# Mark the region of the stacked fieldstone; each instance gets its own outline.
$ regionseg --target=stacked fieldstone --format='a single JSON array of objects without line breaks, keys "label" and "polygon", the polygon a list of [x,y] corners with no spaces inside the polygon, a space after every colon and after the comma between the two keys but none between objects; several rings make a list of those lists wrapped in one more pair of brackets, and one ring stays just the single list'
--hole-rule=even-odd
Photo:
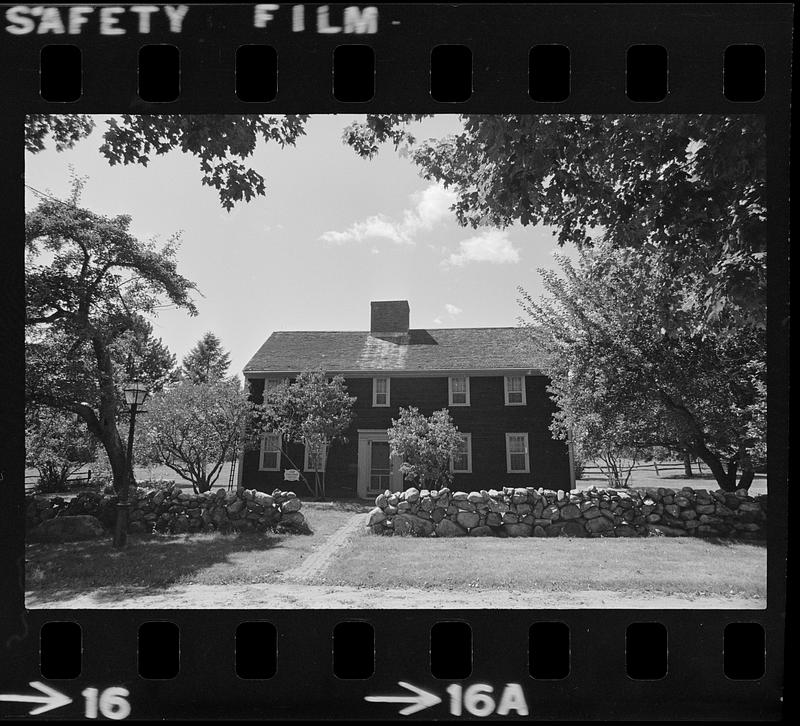
[{"label": "stacked fieldstone", "polygon": [[[301,511],[302,503],[295,493],[276,490],[268,494],[249,489],[228,492],[222,488],[205,494],[184,493],[176,484],[166,488],[146,490],[136,489],[131,491],[128,532],[133,533],[155,532],[170,533],[253,530],[260,531],[275,529],[299,532],[310,532]],[[84,492],[69,500],[58,497],[49,498],[33,495],[26,497],[26,526],[29,530],[48,520],[58,517],[76,515],[92,515],[108,528],[112,528],[116,519],[117,496],[93,492]]]},{"label": "stacked fieldstone", "polygon": [[376,506],[369,514],[368,525],[374,533],[425,536],[511,536],[629,537],[655,535],[668,536],[734,537],[757,539],[765,537],[767,495],[752,498],[744,489],[735,492],[658,488],[620,490],[591,488],[586,490],[572,491],[505,487],[500,490],[461,492],[445,488],[429,491],[410,488],[402,492],[385,492],[376,497]]}]

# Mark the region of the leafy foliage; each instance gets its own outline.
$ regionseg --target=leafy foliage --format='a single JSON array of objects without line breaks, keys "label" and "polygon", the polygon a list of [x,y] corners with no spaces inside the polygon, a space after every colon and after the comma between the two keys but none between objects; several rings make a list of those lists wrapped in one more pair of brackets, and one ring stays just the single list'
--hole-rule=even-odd
[{"label": "leafy foliage", "polygon": [[[513,223],[553,226],[560,245],[571,243],[580,249],[589,248],[601,237],[617,248],[659,250],[675,276],[692,277],[703,283],[702,303],[709,318],[738,313],[747,324],[765,325],[766,185],[765,125],[761,116],[679,115],[561,115],[463,115],[463,132],[419,143],[408,153],[425,178],[439,181],[457,193],[454,211],[462,225],[504,227]],[[403,140],[402,127],[420,116],[370,115],[365,122],[348,127],[345,139],[362,157],[372,158],[381,143]]]},{"label": "leafy foliage", "polygon": [[[26,330],[26,391],[29,402],[49,405],[66,410],[73,410],[73,404],[83,403],[96,410],[100,408],[104,396],[98,381],[97,361],[90,341],[78,341],[53,325],[35,325]],[[132,327],[118,336],[106,346],[110,361],[110,378],[113,384],[115,407],[115,418],[119,419],[127,409],[124,399],[124,388],[130,382],[135,380],[145,385],[150,392],[157,392],[178,380],[174,356],[160,339],[153,337],[151,324],[139,315],[131,319]]]},{"label": "leafy foliage", "polygon": [[189,352],[184,358],[181,365],[181,376],[193,383],[208,383],[225,378],[230,365],[230,354],[223,350],[221,340],[212,332],[207,332]]},{"label": "leafy foliage", "polygon": [[224,463],[231,458],[254,412],[254,407],[235,379],[227,379],[195,383],[183,381],[153,397],[147,404],[147,415],[140,420],[137,443],[138,461],[165,464],[183,478],[192,482],[195,492],[207,492],[216,481]]},{"label": "leafy foliage", "polygon": [[[263,409],[262,430],[281,434],[284,443],[301,443],[311,448],[319,459],[326,456],[331,445],[338,441],[345,441],[345,434],[353,419],[353,407],[357,398],[348,394],[344,379],[341,375],[330,377],[321,370],[301,372],[293,382],[284,382],[266,393]],[[311,493],[318,497],[325,495],[324,465],[321,471],[315,471],[315,481],[313,486],[303,478]],[[291,462],[284,448],[283,454]]]},{"label": "leafy foliage", "polygon": [[658,446],[688,453],[707,462],[723,490],[735,489],[737,472],[743,473],[738,486],[750,486],[754,465],[766,457],[766,344],[764,331],[726,317],[709,320],[704,311],[701,292],[674,275],[672,266],[660,256],[631,249],[616,249],[605,241],[580,253],[577,264],[560,255],[561,277],[553,270],[539,270],[547,295],[537,302],[522,290],[521,303],[533,331],[549,355],[545,370],[552,380],[551,392],[559,406],[553,425],[554,433],[566,439],[570,431],[586,456],[600,458],[611,449],[637,451]]},{"label": "leafy foliage", "polygon": [[[304,134],[307,115],[286,115],[282,116],[198,114],[186,115],[125,115],[108,119],[100,151],[110,164],[138,164],[146,166],[153,157],[177,150],[193,155],[200,161],[201,184],[217,189],[222,207],[230,211],[237,202],[266,194],[264,176],[242,163],[252,156],[259,141],[278,143],[281,147],[295,144],[298,137]],[[69,148],[92,132],[93,124],[88,117],[80,115],[34,115],[28,117],[26,125],[26,148],[33,153],[42,150],[47,136],[52,135],[59,150]]]},{"label": "leafy foliage", "polygon": [[27,152],[36,153],[45,149],[47,139],[52,138],[58,151],[72,148],[76,143],[90,134],[95,126],[91,116],[85,115],[30,114],[26,116],[25,135],[25,144]]},{"label": "leafy foliage", "polygon": [[[437,180],[458,193],[454,211],[462,225],[503,227],[513,223],[553,226],[560,244],[573,243],[579,248],[590,247],[601,237],[620,248],[659,249],[676,276],[692,275],[703,284],[703,304],[709,318],[738,313],[747,324],[765,326],[766,184],[765,125],[759,115],[644,114],[628,115],[462,115],[463,132],[418,143],[407,127],[426,114],[369,114],[363,122],[348,125],[342,139],[363,158],[372,159],[387,142],[412,159],[427,179]],[[253,156],[258,140],[292,146],[303,133],[308,116],[208,115],[127,115],[109,118],[100,151],[112,163],[147,165],[152,157],[177,149],[199,158],[203,184],[217,188],[222,205],[229,211],[236,202],[266,193],[264,176],[242,163]],[[29,115],[26,126],[26,146],[31,153],[42,149],[49,134],[55,139],[56,148],[68,148],[91,132],[94,123],[85,115]]]},{"label": "leafy foliage", "polygon": [[25,439],[26,445],[26,465],[37,469],[40,476],[37,487],[40,492],[53,491],[64,491],[67,487],[67,480],[95,457],[96,440],[88,432],[86,428],[75,415],[48,408],[38,408],[27,413]]},{"label": "leafy foliage", "polygon": [[438,489],[451,483],[453,478],[450,469],[451,458],[458,452],[462,437],[446,408],[433,412],[428,418],[415,407],[399,408],[399,419],[392,419],[392,424],[387,433],[392,455],[403,459],[400,469],[406,480],[417,482],[421,487]]},{"label": "leafy foliage", "polygon": [[427,115],[421,114],[393,114],[379,115],[367,115],[365,122],[353,122],[345,128],[342,138],[343,142],[354,149],[358,155],[364,158],[371,159],[376,156],[382,144],[391,143],[396,151],[407,152],[416,142],[416,138],[404,127],[413,122],[422,120]]},{"label": "leafy foliage", "polygon": [[77,183],[70,203],[47,199],[26,215],[26,399],[29,406],[46,406],[79,415],[93,435],[103,444],[113,471],[115,487],[121,488],[126,480],[126,460],[116,423],[124,406],[121,390],[125,382],[135,378],[156,390],[175,379],[174,358],[160,340],[154,339],[145,315],[154,314],[166,298],[172,304],[196,314],[190,295],[195,286],[177,272],[175,257],[177,238],[172,238],[160,249],[152,242],[141,242],[129,233],[129,216],[106,217],[77,206],[81,183]]}]

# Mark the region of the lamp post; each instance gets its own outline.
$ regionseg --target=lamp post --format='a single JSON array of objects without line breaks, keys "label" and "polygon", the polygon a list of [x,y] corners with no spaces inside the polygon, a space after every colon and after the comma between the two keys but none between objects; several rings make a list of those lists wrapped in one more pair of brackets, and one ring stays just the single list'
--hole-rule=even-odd
[{"label": "lamp post", "polygon": [[135,422],[137,412],[144,403],[148,395],[148,389],[142,384],[133,380],[124,390],[125,399],[130,408],[130,421],[124,474],[122,486],[118,497],[116,523],[113,544],[115,548],[121,548],[125,546],[127,540],[128,512],[130,504],[129,499],[129,491],[130,481],[133,464],[133,449]]}]

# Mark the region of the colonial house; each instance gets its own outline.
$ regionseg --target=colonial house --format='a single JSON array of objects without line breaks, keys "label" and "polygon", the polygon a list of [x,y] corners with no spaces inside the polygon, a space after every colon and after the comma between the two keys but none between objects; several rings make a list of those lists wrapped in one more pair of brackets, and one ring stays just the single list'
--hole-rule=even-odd
[{"label": "colonial house", "polygon": [[[566,490],[574,487],[567,443],[553,438],[549,428],[555,407],[547,392],[548,378],[540,371],[541,356],[528,331],[518,328],[460,328],[410,329],[408,301],[372,301],[370,331],[274,332],[246,365],[244,373],[253,401],[262,402],[265,391],[304,370],[320,370],[344,376],[349,395],[357,397],[354,420],[345,443],[332,443],[324,461],[327,494],[332,497],[371,497],[385,489],[400,490],[405,487],[398,463],[391,455],[386,432],[401,407],[415,406],[427,415],[446,406],[463,437],[463,448],[451,463],[455,488],[468,491],[509,486],[537,486]],[[313,475],[316,457],[302,445],[286,444],[275,434],[262,438],[260,450],[246,452],[241,459],[239,481],[245,486],[265,491],[292,488],[302,494],[304,483],[292,481],[292,462]]]}]

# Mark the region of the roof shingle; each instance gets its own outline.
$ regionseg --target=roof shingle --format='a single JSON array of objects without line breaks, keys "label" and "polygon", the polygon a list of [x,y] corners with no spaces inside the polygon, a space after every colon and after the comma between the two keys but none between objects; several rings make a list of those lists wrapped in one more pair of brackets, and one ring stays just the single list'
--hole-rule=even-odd
[{"label": "roof shingle", "polygon": [[374,337],[368,331],[274,331],[245,367],[244,373],[271,372],[287,373],[320,368],[328,372],[413,371],[540,369],[544,355],[536,344],[530,330],[523,328],[449,328],[445,329],[411,329],[405,342],[397,339]]}]

